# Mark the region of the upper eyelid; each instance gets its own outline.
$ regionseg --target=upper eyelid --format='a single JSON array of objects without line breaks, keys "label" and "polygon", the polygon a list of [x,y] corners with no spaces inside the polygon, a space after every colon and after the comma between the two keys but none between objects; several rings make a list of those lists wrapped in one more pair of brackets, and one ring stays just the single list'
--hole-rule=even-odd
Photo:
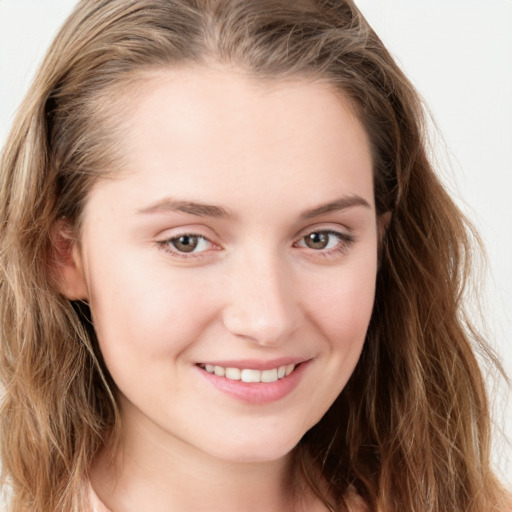
[{"label": "upper eyelid", "polygon": [[[190,232],[185,232],[156,241],[156,244],[160,250],[175,258],[180,259],[184,261],[187,260],[191,261],[206,257],[206,253],[210,252],[211,249],[216,250],[219,246],[213,242],[206,236]],[[205,240],[210,244],[209,248],[203,251],[197,252],[194,251],[190,252],[183,252],[179,250],[171,245],[172,240],[178,239],[183,236],[196,236]]]},{"label": "upper eyelid", "polygon": [[334,235],[338,235],[341,237],[352,236],[351,232],[347,230],[349,232],[344,232],[341,230],[329,228],[323,228],[319,229],[315,229],[309,230],[300,235],[299,235],[298,239],[301,239],[305,237],[314,233],[326,233]]},{"label": "upper eyelid", "polygon": [[194,231],[189,231],[181,233],[175,235],[166,237],[161,240],[158,241],[158,243],[167,243],[185,236],[196,237],[202,239],[206,241],[210,244],[214,246],[218,246],[220,245],[213,241],[212,242],[211,238],[202,234],[193,232]]},{"label": "upper eyelid", "polygon": [[[222,251],[222,247],[216,244],[206,237],[192,233],[185,233],[158,241],[157,244],[161,250],[175,258],[191,262],[205,260],[212,256],[211,251],[215,252]],[[197,236],[208,241],[210,247],[204,251],[196,252],[184,252],[180,251],[176,248],[172,248],[170,243],[172,240],[185,235]],[[338,252],[343,251],[353,244],[356,240],[350,235],[345,235],[339,231],[329,230],[313,230],[308,233],[310,234],[323,231],[338,236],[339,240],[335,247],[328,249],[309,249],[312,253],[316,253],[317,257],[323,256],[326,257],[331,257]],[[293,242],[292,247],[302,250],[305,247],[297,245],[308,235],[304,234]]]},{"label": "upper eyelid", "polygon": [[298,240],[313,233],[320,232],[326,232],[339,235],[343,237],[349,236],[352,237],[354,236],[354,230],[346,226],[341,227],[340,225],[336,225],[336,228],[331,225],[316,225],[311,227],[300,230],[294,239]]},{"label": "upper eyelid", "polygon": [[[156,242],[160,244],[164,244],[182,236],[197,236],[207,241],[213,246],[221,248],[223,244],[215,240],[220,238],[218,234],[210,228],[202,229],[195,226],[183,227],[171,228],[162,232],[165,233],[172,230],[176,230],[178,232],[158,236]],[[296,244],[305,237],[316,232],[325,232],[340,236],[342,238],[354,238],[353,230],[347,226],[336,226],[319,224],[302,229],[292,238],[292,245]],[[209,230],[212,235],[203,233],[205,229]]]},{"label": "upper eyelid", "polygon": [[330,229],[314,229],[300,236],[296,240],[293,245],[295,245],[304,240],[308,236],[314,233],[327,233],[331,235],[337,236],[340,240],[341,243],[348,243],[355,242],[355,237],[350,233],[343,233],[342,231]]},{"label": "upper eyelid", "polygon": [[161,230],[155,236],[156,241],[167,241],[184,236],[195,236],[203,238],[213,243],[215,243],[213,239],[218,239],[219,237],[217,233],[213,229],[204,227],[192,226],[185,226],[181,227],[174,227]]}]

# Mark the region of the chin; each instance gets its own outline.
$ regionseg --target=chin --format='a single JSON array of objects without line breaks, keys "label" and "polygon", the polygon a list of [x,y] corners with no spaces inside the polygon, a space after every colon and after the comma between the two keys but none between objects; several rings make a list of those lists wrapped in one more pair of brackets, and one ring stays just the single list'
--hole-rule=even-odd
[{"label": "chin", "polygon": [[237,444],[227,443],[223,446],[219,443],[216,446],[214,451],[210,450],[211,455],[226,461],[245,463],[262,463],[276,461],[282,459],[291,453],[298,443],[301,438],[285,439],[281,439],[275,436],[269,439],[263,436],[254,440],[248,439]]}]

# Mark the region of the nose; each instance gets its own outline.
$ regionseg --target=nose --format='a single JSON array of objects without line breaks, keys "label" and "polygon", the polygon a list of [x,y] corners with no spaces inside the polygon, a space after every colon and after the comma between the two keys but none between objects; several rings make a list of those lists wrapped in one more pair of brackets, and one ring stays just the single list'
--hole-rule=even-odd
[{"label": "nose", "polygon": [[229,272],[227,291],[228,300],[223,312],[223,320],[225,328],[236,336],[243,337],[262,346],[276,346],[282,343],[292,335],[298,328],[302,319],[302,315],[292,271],[277,258],[261,255],[259,256],[246,257]]}]

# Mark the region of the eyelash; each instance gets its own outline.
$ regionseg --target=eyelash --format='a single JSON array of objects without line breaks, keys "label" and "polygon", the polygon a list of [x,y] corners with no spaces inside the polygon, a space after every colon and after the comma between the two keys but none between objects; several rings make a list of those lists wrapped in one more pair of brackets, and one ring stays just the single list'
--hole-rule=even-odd
[{"label": "eyelash", "polygon": [[[293,247],[302,247],[310,250],[316,255],[327,258],[336,256],[341,253],[345,253],[355,241],[355,238],[351,235],[334,230],[324,229],[310,231],[301,237],[298,241],[293,244]],[[172,248],[172,244],[179,239],[185,237],[193,237],[206,242],[215,247],[216,245],[206,237],[195,233],[185,233],[157,242],[157,244],[161,249],[175,257],[189,260],[195,258],[200,258],[205,251],[194,252],[196,251],[186,252],[180,251]],[[337,237],[339,240],[335,247],[327,250],[323,249],[316,250],[303,245],[297,245],[308,237],[315,234],[322,234]]]},{"label": "eyelash", "polygon": [[185,233],[160,241],[156,242],[161,249],[175,257],[189,260],[195,258],[200,258],[204,251],[196,252],[186,252],[177,250],[172,248],[172,243],[177,240],[184,237],[192,237],[197,238],[202,241],[205,241],[213,246],[216,245],[206,237],[198,234],[190,233]]},{"label": "eyelash", "polygon": [[[337,237],[338,239],[336,246],[327,250],[322,249],[316,250],[309,248],[316,254],[314,255],[329,258],[346,252],[355,241],[355,239],[352,235],[334,230],[324,229],[320,229],[316,230],[313,230],[302,236],[293,246],[297,247],[299,242],[302,242],[312,235],[317,234],[322,234]],[[300,247],[308,248],[307,246],[301,245]]]}]

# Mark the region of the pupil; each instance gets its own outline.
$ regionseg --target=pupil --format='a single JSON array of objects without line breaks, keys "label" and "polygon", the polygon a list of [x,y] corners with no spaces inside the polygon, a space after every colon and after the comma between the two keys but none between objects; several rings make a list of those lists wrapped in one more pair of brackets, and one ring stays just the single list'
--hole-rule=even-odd
[{"label": "pupil", "polygon": [[174,240],[173,244],[178,251],[183,252],[192,252],[197,247],[198,241],[198,236],[183,235]]},{"label": "pupil", "polygon": [[316,249],[321,249],[325,248],[328,244],[328,236],[326,233],[318,232],[316,233],[312,233],[306,237],[306,245],[311,248]]}]

